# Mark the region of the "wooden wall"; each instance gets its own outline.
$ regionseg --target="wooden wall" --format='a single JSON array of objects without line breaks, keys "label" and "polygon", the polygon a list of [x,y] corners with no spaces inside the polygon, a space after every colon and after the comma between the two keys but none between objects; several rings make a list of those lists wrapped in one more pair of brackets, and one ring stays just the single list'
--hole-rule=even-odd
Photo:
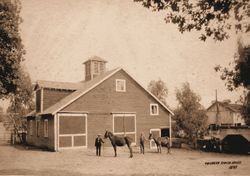
[{"label": "wooden wall", "polygon": [[41,112],[41,89],[40,89],[36,91],[36,103],[35,101],[36,105],[36,112]]},{"label": "wooden wall", "polygon": [[[51,150],[54,150],[54,123],[53,116],[45,115],[41,117],[40,121],[39,136],[37,136],[37,132],[36,121],[37,117],[28,117],[27,120],[28,129],[27,130],[27,142],[30,146],[31,145],[37,146],[43,148],[47,148]],[[44,137],[44,119],[48,119],[48,137]],[[31,136],[30,131],[30,120],[34,121],[33,122],[33,133]]]},{"label": "wooden wall", "polygon": [[[159,104],[159,115],[155,116],[150,115],[150,103],[158,103],[155,99],[146,92],[133,80],[123,71],[119,71],[111,77],[102,83],[98,86],[79,98],[75,101],[63,109],[62,111],[88,111],[88,147],[92,147],[94,139],[98,133],[104,133],[106,129],[112,130],[112,120],[113,120],[111,112],[136,112],[136,119],[137,141],[139,141],[139,136],[141,132],[145,133],[146,137],[148,137],[149,130],[153,128],[169,127],[169,121],[170,113],[164,108]],[[116,92],[116,88],[115,81],[117,79],[126,79],[126,92]]]},{"label": "wooden wall", "polygon": [[51,106],[55,104],[59,101],[67,96],[73,92],[73,91],[64,90],[60,90],[50,89],[44,88],[43,91],[43,110],[45,110]]}]

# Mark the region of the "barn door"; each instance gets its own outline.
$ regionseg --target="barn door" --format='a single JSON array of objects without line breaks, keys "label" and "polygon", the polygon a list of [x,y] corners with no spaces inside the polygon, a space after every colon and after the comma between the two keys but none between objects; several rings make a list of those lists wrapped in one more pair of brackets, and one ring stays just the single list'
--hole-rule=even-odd
[{"label": "barn door", "polygon": [[87,115],[83,114],[59,114],[58,117],[58,147],[59,149],[68,148],[79,148],[86,147],[87,145]]},{"label": "barn door", "polygon": [[113,133],[118,136],[125,136],[123,135],[129,136],[133,140],[132,144],[136,144],[136,115],[134,114],[114,114],[113,117]]},{"label": "barn door", "polygon": [[[161,130],[159,129],[150,129],[150,133],[152,133],[155,138],[157,138],[161,136]],[[151,140],[150,141],[150,149],[156,149],[157,147],[153,139]]]}]

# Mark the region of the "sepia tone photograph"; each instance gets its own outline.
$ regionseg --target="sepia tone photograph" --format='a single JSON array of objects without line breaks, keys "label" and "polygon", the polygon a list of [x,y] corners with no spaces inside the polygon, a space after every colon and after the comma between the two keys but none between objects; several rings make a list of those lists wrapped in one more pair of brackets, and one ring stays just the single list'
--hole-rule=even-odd
[{"label": "sepia tone photograph", "polygon": [[228,175],[239,176],[250,175],[250,158],[250,0],[0,0],[0,175],[30,175],[95,176],[99,175],[120,176],[152,176],[195,176]]}]

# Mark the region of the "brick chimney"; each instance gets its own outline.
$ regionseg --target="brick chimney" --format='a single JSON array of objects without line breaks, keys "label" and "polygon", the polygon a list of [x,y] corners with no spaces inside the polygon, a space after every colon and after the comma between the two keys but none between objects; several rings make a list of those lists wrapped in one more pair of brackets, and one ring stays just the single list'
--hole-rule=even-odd
[{"label": "brick chimney", "polygon": [[97,76],[100,75],[106,71],[106,63],[108,62],[103,59],[97,56],[94,56],[92,57],[83,63],[84,65],[85,63],[85,81],[87,81],[91,80]]}]

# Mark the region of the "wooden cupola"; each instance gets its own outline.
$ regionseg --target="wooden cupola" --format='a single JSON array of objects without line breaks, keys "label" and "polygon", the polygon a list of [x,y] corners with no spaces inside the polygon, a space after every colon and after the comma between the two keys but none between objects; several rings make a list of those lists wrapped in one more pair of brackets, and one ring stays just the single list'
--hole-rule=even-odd
[{"label": "wooden cupola", "polygon": [[85,63],[85,81],[87,81],[91,80],[97,76],[100,75],[106,71],[106,63],[108,62],[103,59],[97,56],[94,56],[92,57],[83,63],[84,65]]}]

